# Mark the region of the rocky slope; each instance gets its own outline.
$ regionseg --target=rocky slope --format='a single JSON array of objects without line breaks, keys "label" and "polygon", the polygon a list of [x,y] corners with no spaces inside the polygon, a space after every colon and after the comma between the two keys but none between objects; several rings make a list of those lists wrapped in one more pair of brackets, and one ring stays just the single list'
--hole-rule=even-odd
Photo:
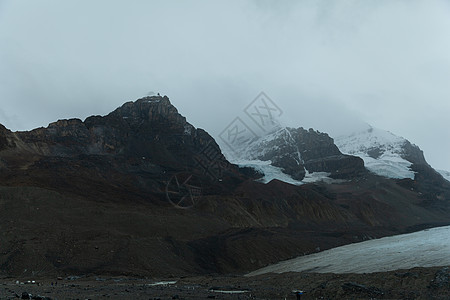
[{"label": "rocky slope", "polygon": [[[297,186],[274,180],[267,184],[254,181],[255,172],[249,169],[240,169],[226,160],[215,142],[204,130],[193,128],[168,100],[168,97],[145,97],[125,104],[108,115],[90,117],[85,120],[62,120],[28,132],[12,132],[0,126],[0,276],[32,276],[98,274],[153,276],[247,272],[281,260],[369,238],[394,234],[427,227],[448,224],[450,220],[447,194],[423,193],[417,191],[411,179],[397,181],[365,172],[344,182],[331,184],[320,183]],[[338,153],[326,135],[299,129],[288,132],[299,142],[304,141],[317,153],[333,154],[360,167],[362,161]],[[337,165],[342,172],[347,166],[325,160],[305,151],[300,152],[306,168],[333,171]],[[286,160],[295,159],[285,150]],[[436,196],[441,197],[440,203],[433,202]]]}]

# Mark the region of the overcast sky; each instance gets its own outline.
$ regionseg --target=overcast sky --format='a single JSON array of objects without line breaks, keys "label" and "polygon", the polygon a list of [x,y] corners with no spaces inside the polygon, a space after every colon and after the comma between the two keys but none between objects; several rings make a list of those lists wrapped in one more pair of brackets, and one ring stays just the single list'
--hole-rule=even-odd
[{"label": "overcast sky", "polygon": [[106,114],[127,101],[134,100],[152,91],[167,95],[178,109],[194,126],[205,128],[216,137],[263,90],[281,109],[288,125],[310,127],[336,135],[357,128],[364,122],[404,137],[422,148],[429,163],[436,168],[450,170],[450,1],[378,0],[344,1],[142,1],[0,0],[0,123],[13,130],[29,130],[62,118],[77,117],[83,119],[92,114]]}]

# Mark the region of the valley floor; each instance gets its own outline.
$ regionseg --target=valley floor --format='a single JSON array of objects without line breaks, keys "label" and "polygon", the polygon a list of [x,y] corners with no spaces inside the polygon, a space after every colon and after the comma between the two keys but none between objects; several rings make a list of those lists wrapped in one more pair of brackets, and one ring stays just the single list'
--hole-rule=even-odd
[{"label": "valley floor", "polygon": [[53,278],[36,279],[36,284],[22,284],[15,281],[26,279],[0,278],[0,299],[26,299],[27,294],[32,299],[243,299],[297,299],[292,290],[304,290],[301,299],[450,299],[450,267],[434,267],[432,268],[418,268],[380,273],[362,274],[303,273],[265,274],[253,277],[237,276],[212,276],[177,278],[171,278],[164,281],[123,277],[99,277],[91,276],[79,278],[69,277],[57,280]]}]

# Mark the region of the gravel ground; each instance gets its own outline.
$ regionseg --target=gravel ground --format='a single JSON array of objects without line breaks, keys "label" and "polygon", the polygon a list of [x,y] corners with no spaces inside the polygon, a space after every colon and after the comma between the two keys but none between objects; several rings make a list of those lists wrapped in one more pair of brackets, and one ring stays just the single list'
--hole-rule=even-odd
[{"label": "gravel ground", "polygon": [[253,277],[237,276],[205,276],[160,280],[124,277],[69,277],[57,280],[49,278],[35,279],[36,283],[21,283],[30,279],[2,278],[0,288],[0,299],[64,299],[241,299],[297,299],[292,291],[299,290],[305,291],[300,299],[450,299],[450,270],[447,266],[433,268],[418,268],[381,273],[359,274],[303,273],[265,274]]}]

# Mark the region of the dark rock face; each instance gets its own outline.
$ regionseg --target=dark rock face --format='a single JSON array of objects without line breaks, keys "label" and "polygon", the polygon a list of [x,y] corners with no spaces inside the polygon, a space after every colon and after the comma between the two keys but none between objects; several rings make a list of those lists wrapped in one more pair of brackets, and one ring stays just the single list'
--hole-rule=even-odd
[{"label": "dark rock face", "polygon": [[401,157],[413,163],[414,164],[427,164],[427,163],[424,157],[423,151],[416,145],[410,143],[409,141],[405,140],[405,141],[402,147],[403,152],[401,155]]},{"label": "dark rock face", "polygon": [[345,178],[359,175],[365,171],[363,160],[357,157],[342,154],[334,143],[333,139],[328,136],[328,134],[315,131],[311,129],[307,131],[303,128],[299,128],[291,131],[304,162],[306,169],[311,172],[327,172],[331,173],[331,177],[338,178]]},{"label": "dark rock face", "polygon": [[410,182],[406,180],[414,190],[420,192],[425,206],[445,210],[450,209],[450,182],[444,179],[443,176],[430,166],[426,161],[422,149],[406,140],[402,147],[402,157],[412,163],[410,169],[415,172],[414,180]]},{"label": "dark rock face", "polygon": [[182,158],[191,157],[200,152],[202,147],[211,146],[217,153],[217,160],[226,161],[214,140],[203,130],[194,128],[171,104],[168,97],[144,97],[134,102],[128,102],[105,117],[97,116],[88,117],[84,122],[78,119],[62,120],[52,123],[46,128],[40,128],[30,132],[18,133],[17,136],[28,146],[28,150],[47,156],[66,157],[74,157],[80,155],[117,155],[127,158],[144,158],[151,161],[157,161],[160,165],[177,168],[181,165],[192,168],[195,162],[185,161]]},{"label": "dark rock face", "polygon": [[328,136],[328,134],[319,132],[312,129],[306,130],[302,128],[294,129],[289,129],[290,133],[295,141],[296,145],[300,151],[303,160],[307,161],[331,156],[340,155],[341,153],[335,144],[334,145],[333,139]]},{"label": "dark rock face", "polygon": [[2,125],[0,123],[0,151],[5,149],[8,148],[9,145],[8,144],[7,136],[10,132]]},{"label": "dark rock face", "polygon": [[[78,160],[85,162],[90,160],[101,161],[105,164],[110,164],[123,173],[138,172],[163,176],[169,176],[175,172],[184,171],[196,173],[202,176],[206,174],[206,168],[214,164],[222,166],[220,172],[214,175],[221,178],[223,171],[238,175],[237,168],[231,166],[222,154],[220,149],[211,136],[205,130],[193,128],[170,102],[167,97],[155,96],[140,99],[134,102],[129,102],[106,116],[94,116],[87,118],[84,122],[78,119],[60,120],[51,124],[46,128],[40,128],[27,132],[19,132],[13,133],[2,126],[0,130],[0,157],[4,166],[12,170],[23,169],[44,168],[49,163],[54,163],[64,160],[74,162]],[[21,158],[17,159],[17,154],[21,154]],[[14,153],[16,157],[9,160]]]}]

